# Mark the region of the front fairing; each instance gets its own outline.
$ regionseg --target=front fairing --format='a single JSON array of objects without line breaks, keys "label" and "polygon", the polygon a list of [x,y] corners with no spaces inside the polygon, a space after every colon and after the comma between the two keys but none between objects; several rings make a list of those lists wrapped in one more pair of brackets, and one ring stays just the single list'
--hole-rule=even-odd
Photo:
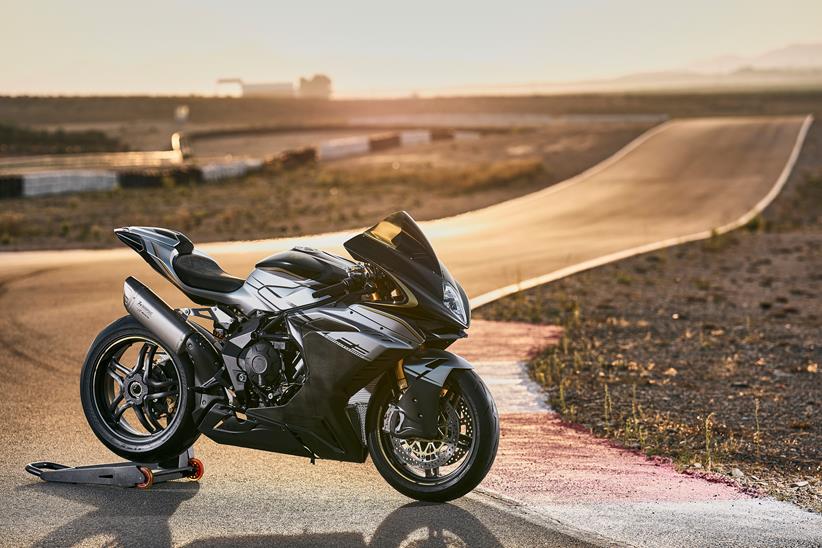
[{"label": "front fairing", "polygon": [[[389,216],[381,222],[344,243],[345,248],[355,259],[376,265],[394,277],[403,286],[408,298],[407,307],[416,309],[408,312],[419,317],[427,317],[461,329],[467,328],[470,323],[470,313],[467,296],[464,291],[437,257],[432,247],[414,220],[405,212],[398,212]],[[460,294],[466,318],[464,322],[448,309],[444,303],[444,283],[450,284]]]}]

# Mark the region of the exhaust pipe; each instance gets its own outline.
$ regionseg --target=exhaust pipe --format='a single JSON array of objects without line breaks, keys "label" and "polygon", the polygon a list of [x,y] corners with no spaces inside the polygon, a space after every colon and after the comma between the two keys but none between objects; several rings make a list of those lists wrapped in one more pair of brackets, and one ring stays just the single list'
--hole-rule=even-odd
[{"label": "exhaust pipe", "polygon": [[124,284],[124,305],[127,311],[147,329],[168,349],[177,354],[187,354],[193,364],[197,384],[201,385],[213,377],[222,365],[222,360],[219,354],[205,337],[197,331],[183,318],[147,287],[133,277],[128,277]]}]

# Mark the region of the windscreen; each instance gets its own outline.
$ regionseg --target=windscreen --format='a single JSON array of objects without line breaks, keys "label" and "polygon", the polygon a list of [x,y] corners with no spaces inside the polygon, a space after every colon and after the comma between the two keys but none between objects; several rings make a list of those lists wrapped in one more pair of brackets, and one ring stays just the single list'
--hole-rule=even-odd
[{"label": "windscreen", "polygon": [[344,246],[355,259],[373,263],[406,281],[422,287],[435,298],[441,299],[443,275],[448,277],[435,254],[431,245],[414,220],[405,212],[398,212],[389,216],[364,232],[345,242]]},{"label": "windscreen", "polygon": [[[367,230],[345,242],[344,247],[356,260],[368,262],[391,274],[402,286],[417,317],[433,318],[437,321],[457,325],[461,328],[467,328],[470,321],[469,304],[465,293],[438,259],[431,245],[413,219],[406,212],[398,212],[391,215]],[[456,301],[462,302],[461,311],[455,311]]]},{"label": "windscreen", "polygon": [[414,220],[404,210],[391,215],[366,231],[365,234],[394,249],[397,253],[434,272],[439,273],[439,262],[430,244]]}]

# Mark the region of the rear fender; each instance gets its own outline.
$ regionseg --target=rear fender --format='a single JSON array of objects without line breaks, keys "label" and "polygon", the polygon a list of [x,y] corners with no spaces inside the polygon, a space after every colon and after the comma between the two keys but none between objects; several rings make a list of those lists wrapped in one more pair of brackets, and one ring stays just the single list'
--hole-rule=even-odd
[{"label": "rear fender", "polygon": [[395,436],[408,438],[415,437],[431,439],[439,436],[438,428],[439,402],[440,393],[449,375],[455,370],[473,369],[472,365],[462,357],[443,350],[428,349],[404,359],[403,370],[409,386],[398,402],[398,406],[405,416],[394,432]]}]

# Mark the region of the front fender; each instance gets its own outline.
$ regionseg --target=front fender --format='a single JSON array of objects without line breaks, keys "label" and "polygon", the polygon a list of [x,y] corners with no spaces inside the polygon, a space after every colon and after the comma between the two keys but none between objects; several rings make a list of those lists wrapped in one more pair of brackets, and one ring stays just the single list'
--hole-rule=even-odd
[{"label": "front fender", "polygon": [[438,426],[439,404],[440,393],[449,375],[455,370],[473,369],[472,365],[462,357],[446,351],[437,349],[429,349],[417,353],[405,359],[403,363],[403,370],[409,387],[400,398],[397,405],[403,414],[403,419],[397,426],[393,434],[399,437],[432,439],[439,437]]}]

